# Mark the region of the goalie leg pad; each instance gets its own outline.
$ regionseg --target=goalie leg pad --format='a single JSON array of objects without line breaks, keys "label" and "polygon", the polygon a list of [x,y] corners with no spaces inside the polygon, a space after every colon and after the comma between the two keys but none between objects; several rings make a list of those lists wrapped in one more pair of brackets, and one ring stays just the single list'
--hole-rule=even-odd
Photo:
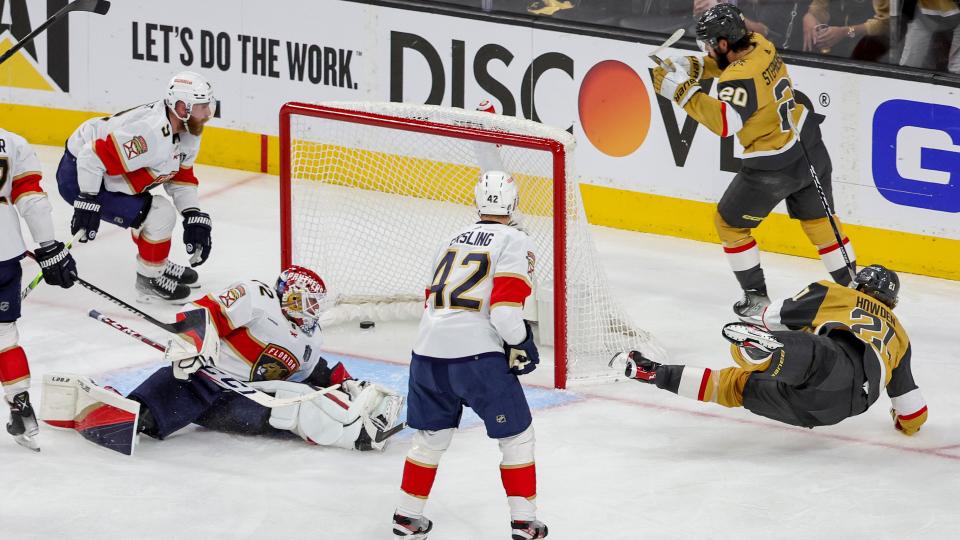
[{"label": "goalie leg pad", "polygon": [[217,399],[221,394],[221,390],[205,380],[193,376],[187,381],[182,381],[174,377],[172,367],[163,367],[155,372],[127,397],[141,403],[149,409],[156,422],[156,432],[145,432],[150,436],[162,439],[196,421]]},{"label": "goalie leg pad", "polygon": [[76,429],[83,437],[100,446],[128,455],[133,454],[137,440],[137,426],[139,418],[140,404],[99,386],[87,377],[69,374],[52,373],[44,375],[41,419],[48,424],[55,427]]}]

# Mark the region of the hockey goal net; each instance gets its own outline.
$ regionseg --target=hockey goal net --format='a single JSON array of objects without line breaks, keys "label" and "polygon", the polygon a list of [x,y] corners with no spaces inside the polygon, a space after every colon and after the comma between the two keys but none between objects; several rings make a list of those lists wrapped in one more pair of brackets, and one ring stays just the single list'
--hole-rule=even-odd
[{"label": "hockey goal net", "polygon": [[282,264],[301,264],[317,269],[338,300],[336,322],[353,318],[416,318],[423,310],[423,289],[429,284],[435,251],[458,230],[477,219],[472,190],[482,170],[500,168],[513,174],[520,186],[520,225],[534,239],[537,248],[533,306],[541,351],[554,354],[554,386],[564,388],[569,380],[610,378],[616,374],[606,365],[614,353],[634,348],[660,359],[664,353],[648,333],[630,322],[611,296],[589,231],[579,189],[571,168],[574,139],[570,133],[538,123],[490,113],[423,105],[364,102],[335,102],[315,104],[287,103],[280,112]]}]

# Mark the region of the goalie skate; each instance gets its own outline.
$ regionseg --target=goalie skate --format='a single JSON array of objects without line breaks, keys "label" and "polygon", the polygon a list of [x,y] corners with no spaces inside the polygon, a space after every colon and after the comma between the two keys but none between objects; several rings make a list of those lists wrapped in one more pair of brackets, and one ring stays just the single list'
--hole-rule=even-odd
[{"label": "goalie skate", "polygon": [[40,452],[37,436],[39,433],[39,428],[36,416],[33,408],[31,405],[27,391],[23,391],[15,395],[12,402],[8,403],[10,410],[10,418],[7,424],[7,430],[14,438],[17,444],[34,451]]}]

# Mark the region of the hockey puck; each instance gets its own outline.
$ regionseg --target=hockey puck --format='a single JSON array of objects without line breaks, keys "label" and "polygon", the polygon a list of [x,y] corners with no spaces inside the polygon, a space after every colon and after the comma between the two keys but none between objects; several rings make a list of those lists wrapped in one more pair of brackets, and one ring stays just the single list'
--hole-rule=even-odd
[{"label": "hockey puck", "polygon": [[361,329],[370,329],[375,327],[375,321],[365,320],[364,321],[360,321],[359,325]]}]

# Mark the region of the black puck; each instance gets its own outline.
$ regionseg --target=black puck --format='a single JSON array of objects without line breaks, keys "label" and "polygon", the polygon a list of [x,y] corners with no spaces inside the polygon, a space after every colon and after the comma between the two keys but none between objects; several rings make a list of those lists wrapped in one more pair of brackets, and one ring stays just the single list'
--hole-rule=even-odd
[{"label": "black puck", "polygon": [[368,320],[363,320],[365,321],[360,321],[359,325],[361,329],[369,329],[374,327],[376,322]]}]

